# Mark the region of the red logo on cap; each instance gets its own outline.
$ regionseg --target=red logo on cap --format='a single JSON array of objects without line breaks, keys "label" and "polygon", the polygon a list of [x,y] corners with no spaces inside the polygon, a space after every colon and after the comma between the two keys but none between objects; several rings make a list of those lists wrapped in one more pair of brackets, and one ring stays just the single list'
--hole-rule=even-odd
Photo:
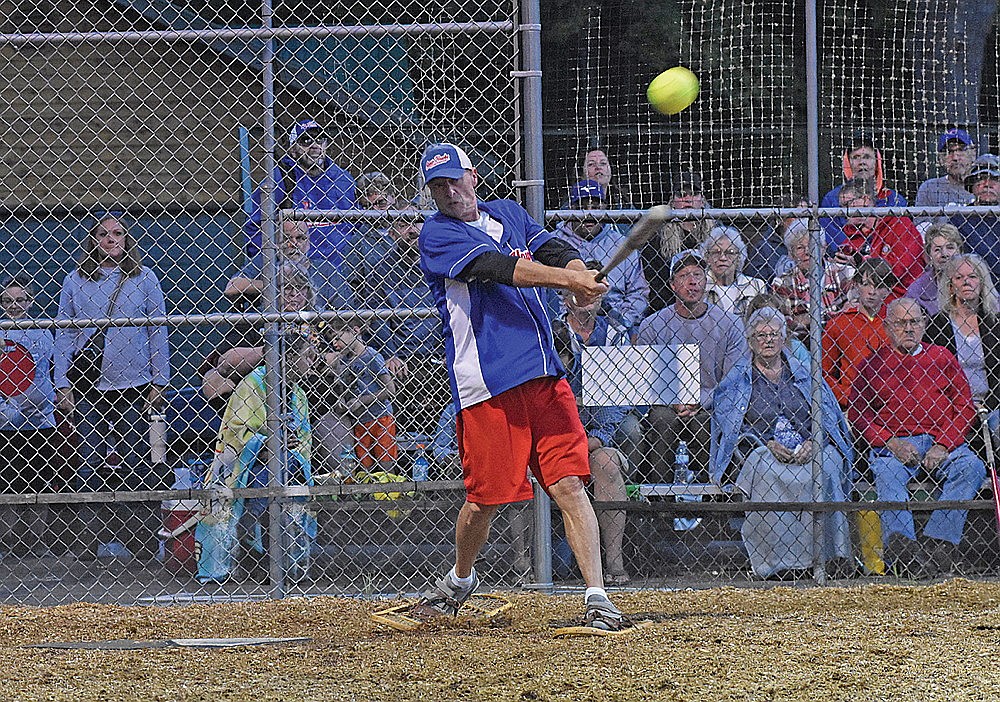
[{"label": "red logo on cap", "polygon": [[442,153],[436,155],[424,163],[424,170],[426,171],[447,163],[450,162],[451,156],[446,153]]}]

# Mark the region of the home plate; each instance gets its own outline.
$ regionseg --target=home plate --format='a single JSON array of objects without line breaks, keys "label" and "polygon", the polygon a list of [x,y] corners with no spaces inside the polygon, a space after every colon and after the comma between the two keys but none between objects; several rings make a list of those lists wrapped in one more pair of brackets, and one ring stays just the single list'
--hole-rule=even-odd
[{"label": "home plate", "polygon": [[453,618],[447,615],[439,615],[426,618],[412,613],[413,603],[398,605],[372,613],[370,617],[373,621],[384,624],[398,630],[405,631],[413,631],[428,623],[435,621],[463,620],[472,621],[490,621],[513,606],[512,600],[502,595],[492,594],[474,594],[462,605],[457,615]]},{"label": "home plate", "polygon": [[625,628],[615,631],[610,631],[588,626],[578,625],[556,627],[553,633],[555,637],[585,636],[610,636],[612,637],[626,635],[639,629],[652,625],[653,621],[642,621],[635,622]]}]

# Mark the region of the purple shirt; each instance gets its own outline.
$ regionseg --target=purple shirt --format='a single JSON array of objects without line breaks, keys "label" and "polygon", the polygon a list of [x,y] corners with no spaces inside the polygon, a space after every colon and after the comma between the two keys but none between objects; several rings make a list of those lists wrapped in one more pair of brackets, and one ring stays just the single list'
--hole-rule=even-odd
[{"label": "purple shirt", "polygon": [[935,316],[940,310],[938,300],[938,289],[937,282],[933,274],[933,270],[928,268],[917,278],[911,283],[906,292],[906,296],[915,299],[924,309],[929,316]]}]

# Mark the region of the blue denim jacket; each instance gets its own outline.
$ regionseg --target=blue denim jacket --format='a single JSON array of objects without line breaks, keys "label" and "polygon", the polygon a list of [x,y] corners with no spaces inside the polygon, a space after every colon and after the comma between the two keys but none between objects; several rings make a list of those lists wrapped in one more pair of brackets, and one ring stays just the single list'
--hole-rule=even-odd
[{"label": "blue denim jacket", "polygon": [[[711,442],[710,473],[713,481],[720,483],[740,439],[743,422],[750,400],[752,383],[751,376],[752,361],[746,356],[738,362],[723,379],[714,391],[714,408],[711,420]],[[822,382],[822,398],[823,426],[828,440],[833,442],[851,468],[846,487],[853,483],[853,471],[854,451],[849,427],[836,399],[828,385]],[[811,380],[810,369],[786,349],[785,357],[789,364],[795,385],[807,399],[811,394]]]}]

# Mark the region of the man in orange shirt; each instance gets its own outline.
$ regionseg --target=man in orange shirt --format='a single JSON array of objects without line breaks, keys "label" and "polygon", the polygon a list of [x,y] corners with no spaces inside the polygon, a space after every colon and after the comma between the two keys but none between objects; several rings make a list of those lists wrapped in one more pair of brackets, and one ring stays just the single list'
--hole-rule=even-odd
[{"label": "man in orange shirt", "polygon": [[847,408],[852,386],[861,363],[889,341],[884,326],[884,304],[896,283],[896,278],[889,264],[882,258],[875,257],[863,260],[857,267],[854,278],[854,288],[858,299],[829,320],[825,327],[822,342],[823,354],[822,361],[824,378],[831,388],[842,408]]}]

